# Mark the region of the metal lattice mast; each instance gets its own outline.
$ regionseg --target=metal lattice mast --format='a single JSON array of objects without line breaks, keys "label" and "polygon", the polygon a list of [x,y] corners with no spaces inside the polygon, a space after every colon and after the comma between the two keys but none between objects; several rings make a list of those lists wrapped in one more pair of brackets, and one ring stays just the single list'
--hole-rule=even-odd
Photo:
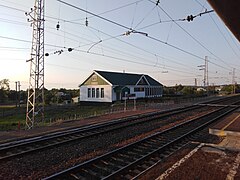
[{"label": "metal lattice mast", "polygon": [[44,8],[45,0],[35,0],[35,4],[34,6],[29,13],[25,14],[30,17],[28,20],[33,28],[32,40],[31,57],[27,62],[30,62],[30,73],[27,104],[26,120],[26,124],[28,129],[32,128],[39,123],[44,121]]}]

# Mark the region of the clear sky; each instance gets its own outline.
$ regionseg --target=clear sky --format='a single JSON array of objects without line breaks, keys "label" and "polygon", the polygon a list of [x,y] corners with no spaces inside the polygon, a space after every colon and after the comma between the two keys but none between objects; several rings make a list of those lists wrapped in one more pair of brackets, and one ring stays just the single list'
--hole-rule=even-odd
[{"label": "clear sky", "polygon": [[[161,0],[158,7],[155,0],[121,0],[117,1],[109,0],[61,0],[74,6],[75,8],[55,0],[46,0],[45,5],[45,52],[51,54],[45,60],[45,87],[49,89],[54,88],[76,88],[95,70],[101,70],[144,74],[148,74],[163,84],[168,86],[178,84],[193,85],[196,77],[198,85],[203,85],[203,71],[198,66],[204,64],[204,57],[208,56],[209,76],[209,84],[227,84],[232,83],[232,70],[236,68],[235,80],[239,83],[240,77],[240,44],[220,19],[215,12],[197,16],[192,22],[180,21],[190,15],[195,15],[212,9],[206,0]],[[28,12],[34,4],[34,0],[24,0],[20,1],[10,0],[0,0],[0,80],[5,78],[10,80],[11,89],[15,88],[15,81],[20,81],[22,89],[26,89],[28,84],[30,64],[25,61],[30,58],[32,30],[24,12]],[[82,11],[83,9],[107,19],[102,19]],[[129,28],[134,29],[137,33],[126,34]],[[59,21],[60,30],[55,29]],[[73,48],[72,52],[66,51],[69,47]],[[61,54],[55,53],[60,50],[64,50]],[[84,25],[87,17],[88,26]]]}]

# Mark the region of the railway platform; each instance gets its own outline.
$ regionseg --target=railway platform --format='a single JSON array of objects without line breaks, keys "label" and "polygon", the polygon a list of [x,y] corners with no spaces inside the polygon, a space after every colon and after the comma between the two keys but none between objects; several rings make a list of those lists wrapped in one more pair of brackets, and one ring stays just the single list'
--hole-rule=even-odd
[{"label": "railway platform", "polygon": [[215,135],[223,137],[225,137],[221,143],[219,145],[224,147],[228,149],[232,149],[239,150],[240,152],[240,107],[239,109],[229,116],[228,116],[222,121],[217,124],[211,128],[209,128],[209,133]]},{"label": "railway platform", "polygon": [[240,107],[239,109],[229,116],[228,116],[222,121],[217,124],[211,128],[209,129],[209,133],[214,135],[221,136],[225,136],[229,135],[234,136],[239,136],[240,139]]}]

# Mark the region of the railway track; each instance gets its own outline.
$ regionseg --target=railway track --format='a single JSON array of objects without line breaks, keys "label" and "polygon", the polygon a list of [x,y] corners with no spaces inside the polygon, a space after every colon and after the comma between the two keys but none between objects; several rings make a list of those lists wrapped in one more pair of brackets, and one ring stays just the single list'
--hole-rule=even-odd
[{"label": "railway track", "polygon": [[[150,113],[142,115],[134,116],[130,118],[122,119],[95,125],[91,125],[83,127],[71,129],[65,131],[53,133],[47,135],[34,137],[32,138],[26,139],[0,144],[0,160],[6,160],[17,157],[27,154],[57,146],[76,141],[90,137],[113,131],[132,126],[134,126],[148,122],[148,123],[154,121],[186,112],[195,110],[204,107],[202,106],[195,105],[183,108],[179,108],[172,110],[166,110],[168,111]],[[220,103],[224,101],[228,101],[232,98],[225,98],[217,100],[213,101],[210,101],[210,103]]]},{"label": "railway track", "polygon": [[44,179],[136,179],[147,170],[163,160],[165,158],[189,142],[189,139],[195,134],[210,124],[218,120],[233,111],[239,107],[223,107],[215,111],[207,114],[200,117],[195,118],[183,123],[177,125],[161,132],[156,133],[148,137],[136,142],[115,150],[75,166],[71,168],[55,174]]},{"label": "railway track", "polygon": [[179,114],[189,111],[193,111],[203,107],[195,105],[196,106],[174,109],[176,110],[171,110],[160,112],[156,112],[143,115],[135,116],[130,118],[122,119],[104,123],[79,128],[71,129],[66,131],[54,133],[47,135],[43,136],[39,136],[28,139],[24,139],[17,141],[6,143],[0,145],[0,160],[5,160],[16,157],[21,156],[27,153],[43,150],[52,147],[62,145],[62,144],[80,140],[89,137],[94,136],[105,133],[136,125],[156,120],[162,118]]}]

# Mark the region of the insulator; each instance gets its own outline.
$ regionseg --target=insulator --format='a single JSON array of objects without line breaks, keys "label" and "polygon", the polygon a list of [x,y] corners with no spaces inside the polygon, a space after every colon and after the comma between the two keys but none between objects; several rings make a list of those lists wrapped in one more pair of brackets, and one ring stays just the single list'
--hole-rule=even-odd
[{"label": "insulator", "polygon": [[45,53],[45,56],[49,56],[49,53]]},{"label": "insulator", "polygon": [[194,17],[191,15],[190,16],[190,19],[192,22]]},{"label": "insulator", "polygon": [[60,26],[59,21],[57,25],[56,24],[56,29],[59,30]]},{"label": "insulator", "polygon": [[194,18],[193,15],[189,15],[191,16],[187,16],[187,20],[188,22],[193,21]]},{"label": "insulator", "polygon": [[86,16],[86,18],[85,25],[88,26],[88,21]]},{"label": "insulator", "polygon": [[74,48],[68,48],[68,50],[70,53],[73,49]]},{"label": "insulator", "polygon": [[130,33],[132,32],[129,31],[125,32],[126,37],[127,36],[131,34]]}]

